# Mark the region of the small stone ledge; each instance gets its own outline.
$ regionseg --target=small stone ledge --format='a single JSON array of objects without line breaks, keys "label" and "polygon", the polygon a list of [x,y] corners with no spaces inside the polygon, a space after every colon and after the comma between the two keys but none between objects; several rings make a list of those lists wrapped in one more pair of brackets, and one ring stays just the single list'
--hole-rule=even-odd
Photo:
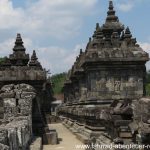
[{"label": "small stone ledge", "polygon": [[42,138],[40,137],[34,137],[34,138],[30,146],[29,150],[42,150]]}]

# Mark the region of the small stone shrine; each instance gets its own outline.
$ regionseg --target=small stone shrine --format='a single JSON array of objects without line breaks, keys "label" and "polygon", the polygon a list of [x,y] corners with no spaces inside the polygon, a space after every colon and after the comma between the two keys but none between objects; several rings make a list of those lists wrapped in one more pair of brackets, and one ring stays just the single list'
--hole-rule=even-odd
[{"label": "small stone shrine", "polygon": [[[53,101],[53,94],[52,90],[51,83],[47,81],[47,74],[45,69],[43,69],[40,63],[37,58],[35,50],[34,50],[30,60],[29,54],[26,54],[26,50],[24,46],[23,47],[23,42],[20,34],[17,34],[17,36],[13,50],[13,54],[10,54],[8,58],[6,57],[0,65],[0,124],[0,150],[5,146],[12,150],[23,150],[29,148],[29,144],[31,143],[33,137],[35,136],[43,138],[45,141],[49,139],[45,138],[50,135],[49,131],[47,127],[47,120],[46,122],[47,113],[50,113],[51,105],[51,101]],[[1,144],[3,144],[3,147],[1,148]],[[2,139],[1,136],[5,136]]]},{"label": "small stone shrine", "polygon": [[[142,114],[137,113],[139,107],[140,107],[139,111],[142,112],[142,106],[139,106],[139,101],[143,106],[150,102],[147,100],[143,100],[142,97],[145,96],[145,85],[146,69],[145,64],[149,59],[148,54],[142,50],[142,49],[137,43],[136,38],[133,38],[129,27],[125,27],[119,20],[115,13],[112,0],[110,1],[105,23],[100,26],[97,22],[96,28],[92,37],[89,41],[84,52],[80,49],[80,53],[68,74],[64,87],[65,102],[61,108],[59,108],[58,113],[66,117],[64,123],[70,130],[76,134],[78,138],[89,144],[93,143],[97,144],[138,143],[144,143],[143,136],[140,136],[139,127],[135,128],[135,125],[139,126],[140,122],[140,117]],[[149,122],[145,126],[149,127],[148,133],[142,128],[143,135],[149,137],[150,133]],[[150,112],[148,108],[144,111]],[[148,138],[145,143],[147,144]]]}]

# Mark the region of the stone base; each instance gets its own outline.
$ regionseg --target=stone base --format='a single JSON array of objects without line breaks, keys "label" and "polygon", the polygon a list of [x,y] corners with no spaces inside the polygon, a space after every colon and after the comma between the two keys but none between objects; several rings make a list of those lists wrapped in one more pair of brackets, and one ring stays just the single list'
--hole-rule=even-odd
[{"label": "stone base", "polygon": [[50,129],[46,128],[45,131],[46,131],[44,135],[43,136],[43,144],[46,145],[50,145],[48,144],[54,145],[58,144],[58,135],[55,129]]},{"label": "stone base", "polygon": [[94,137],[94,138],[98,138],[104,131],[104,128],[100,128],[102,127],[98,128],[97,126],[97,131],[95,127],[94,130],[87,128],[83,125],[81,124],[76,123],[78,122],[74,122],[71,120],[66,120],[68,119],[64,120],[63,125],[68,129],[74,134],[75,134],[78,139],[83,143],[85,144],[89,144],[91,139]]},{"label": "stone base", "polygon": [[[111,140],[110,138],[103,134],[101,134],[96,140],[95,147],[96,145],[95,150],[109,150],[111,149],[109,148],[104,147],[106,148],[103,148],[97,147],[100,145],[111,145],[112,144],[113,145],[114,144]],[[113,150],[114,150],[114,148],[110,148]]]},{"label": "stone base", "polygon": [[40,137],[35,137],[32,142],[30,146],[30,150],[42,150],[42,138]]}]

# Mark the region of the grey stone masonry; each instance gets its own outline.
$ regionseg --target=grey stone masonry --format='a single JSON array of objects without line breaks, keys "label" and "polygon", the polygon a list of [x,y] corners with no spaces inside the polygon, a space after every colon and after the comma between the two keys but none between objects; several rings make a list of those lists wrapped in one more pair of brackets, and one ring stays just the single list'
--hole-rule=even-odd
[{"label": "grey stone masonry", "polygon": [[[109,5],[106,19],[103,25],[96,24],[96,28],[91,39],[90,37],[84,52],[82,48],[72,67],[68,72],[64,86],[64,99],[65,103],[58,109],[58,114],[59,114],[66,118],[66,126],[81,139],[87,143],[92,144],[93,141],[97,144],[126,143],[137,143],[139,137],[146,145],[149,141],[149,119],[149,99],[142,99],[146,95],[145,90],[146,68],[145,64],[149,59],[149,55],[142,49],[133,36],[129,28],[124,26],[119,20],[114,9],[113,2],[109,0]],[[133,128],[138,127],[136,128],[142,127],[138,130]],[[134,106],[134,102],[138,103]],[[141,132],[143,134],[137,134]]]},{"label": "grey stone masonry", "polygon": [[35,90],[32,86],[25,84],[17,84],[19,85],[9,84],[11,85],[6,85],[1,88],[0,92],[1,104],[3,104],[3,117],[1,117],[0,134],[0,145],[1,149],[17,150],[24,150],[28,149],[33,136],[32,131],[32,102],[33,100],[36,96]]},{"label": "grey stone masonry", "polygon": [[[43,68],[38,60],[38,58],[34,49],[32,54],[31,57],[26,53],[26,49],[24,46],[21,34],[18,33],[16,38],[15,43],[12,54],[9,55],[9,57],[5,57],[4,61],[0,64],[0,90],[2,87],[2,93],[0,93],[3,100],[0,99],[0,121],[1,123],[1,118],[10,119],[10,118],[18,116],[19,114],[23,115],[27,115],[31,112],[30,101],[25,101],[28,96],[33,94],[32,88],[28,87],[28,89],[24,84],[32,85],[31,86],[35,89],[37,94],[35,99],[33,103],[33,107],[32,109],[33,111],[32,118],[34,129],[33,127],[33,132],[36,136],[40,136],[42,137],[44,133],[44,127],[46,123],[45,119],[46,113],[49,113],[51,109],[51,103],[54,99],[53,97],[53,93],[51,83],[47,78],[47,73],[46,69]],[[14,89],[14,85],[13,84],[17,85],[19,87],[15,87],[16,92],[12,89]],[[23,88],[27,88],[23,91],[19,90],[21,89],[25,89]],[[4,109],[5,106],[5,111]]]}]

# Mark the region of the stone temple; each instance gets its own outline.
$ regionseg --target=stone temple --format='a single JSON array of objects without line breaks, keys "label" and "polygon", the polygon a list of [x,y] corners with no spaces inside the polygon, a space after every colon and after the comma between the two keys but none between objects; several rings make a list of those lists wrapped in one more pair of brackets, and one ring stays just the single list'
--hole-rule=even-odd
[{"label": "stone temple", "polygon": [[[125,27],[119,20],[114,9],[112,1],[109,1],[109,5],[106,19],[104,24],[100,25],[97,23],[93,36],[90,38],[84,51],[81,49],[72,67],[68,72],[63,89],[64,93],[64,103],[60,106],[56,108],[57,114],[51,114],[52,101],[54,100],[52,87],[52,83],[47,78],[47,72],[42,66],[38,60],[35,49],[31,57],[27,54],[20,34],[17,35],[13,51],[0,65],[0,150],[42,150],[42,145],[51,144],[53,145],[52,149],[59,149],[63,148],[61,144],[65,141],[70,144],[74,141],[69,138],[61,131],[65,129],[61,123],[52,128],[54,124],[50,126],[53,122],[57,123],[61,122],[60,117],[63,121],[63,124],[82,142],[90,146],[87,150],[128,150],[126,149],[135,150],[150,150],[150,97],[146,97],[145,83],[146,85],[146,62],[149,61],[149,56],[137,43],[136,38],[133,37],[129,27]],[[114,147],[119,144],[123,146],[131,144],[135,144],[149,146],[142,148]],[[61,136],[57,135],[56,129],[61,132]],[[66,147],[62,150],[74,150]],[[101,145],[108,145],[105,147],[98,147]],[[59,147],[54,147],[59,143]],[[60,136],[67,137],[64,139]]]},{"label": "stone temple", "polygon": [[[30,59],[29,54],[26,54],[26,50],[23,44],[23,42],[20,34],[17,34],[17,36],[13,50],[13,54],[10,54],[8,58],[7,56],[4,61],[0,66],[0,126],[0,150],[28,150],[33,140],[38,142],[40,147],[36,148],[32,145],[32,150],[40,149],[41,143],[47,141],[47,136],[51,133],[47,128],[47,115],[50,111],[51,103],[53,100],[53,94],[52,90],[51,83],[47,81],[47,77],[46,70],[42,68],[34,50]],[[39,137],[40,138],[32,139],[35,137]]]},{"label": "stone temple", "polygon": [[[89,40],[84,52],[80,49],[80,53],[72,67],[69,71],[64,86],[64,90],[65,102],[61,108],[59,108],[58,113],[66,117],[64,123],[71,131],[77,135],[77,137],[85,143],[92,144],[107,144],[114,143],[112,144],[135,143],[141,143],[146,144],[150,143],[150,124],[149,115],[150,111],[148,107],[150,104],[150,99],[144,97],[145,95],[145,87],[146,69],[145,64],[149,59],[148,53],[144,52],[141,47],[137,43],[136,38],[133,37],[129,27],[125,27],[119,20],[115,12],[112,1],[110,1],[105,23],[101,25],[97,24],[93,36]],[[145,107],[145,110],[141,109]],[[95,148],[94,150],[99,150]]]}]

